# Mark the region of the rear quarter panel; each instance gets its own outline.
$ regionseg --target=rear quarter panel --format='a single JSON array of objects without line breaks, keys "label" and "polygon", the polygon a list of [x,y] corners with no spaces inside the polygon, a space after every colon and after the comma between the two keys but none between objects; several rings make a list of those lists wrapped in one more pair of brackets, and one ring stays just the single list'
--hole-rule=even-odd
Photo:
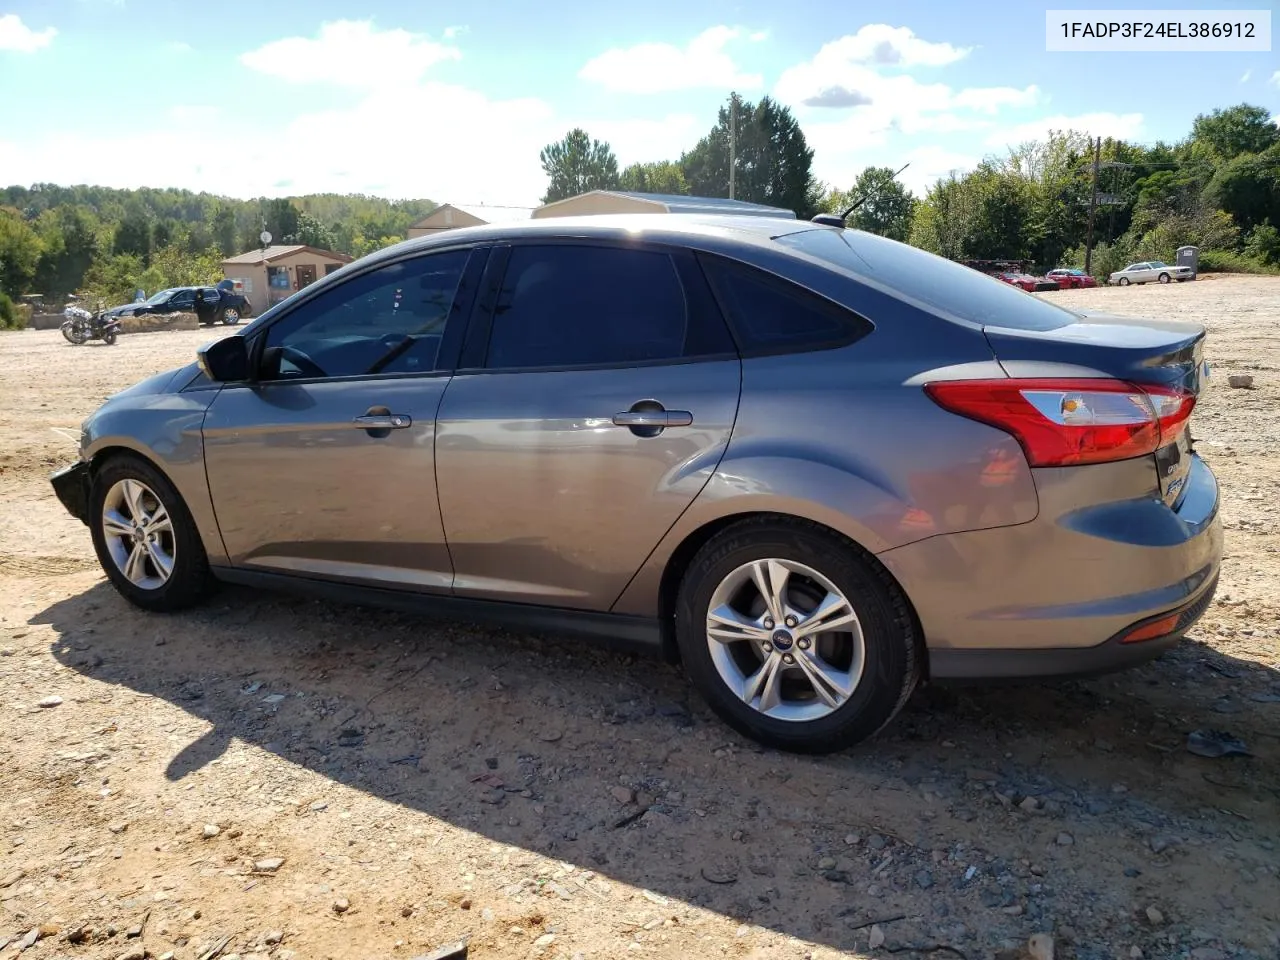
[{"label": "rear quarter panel", "polygon": [[940,534],[1030,522],[1037,516],[1038,502],[1032,474],[1016,441],[1006,433],[943,411],[924,394],[922,384],[930,380],[1004,376],[980,330],[945,321],[851,281],[827,289],[877,325],[873,333],[849,346],[831,350],[745,359],[740,409],[726,455],[708,485],[662,541],[615,604],[616,612],[654,615],[664,569],[679,545],[705,525],[756,512],[778,513],[810,520],[834,529],[874,554]]}]

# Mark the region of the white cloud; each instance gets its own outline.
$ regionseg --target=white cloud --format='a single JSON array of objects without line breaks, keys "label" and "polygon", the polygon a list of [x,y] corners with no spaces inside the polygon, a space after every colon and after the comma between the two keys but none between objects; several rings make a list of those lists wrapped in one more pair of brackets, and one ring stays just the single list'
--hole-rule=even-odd
[{"label": "white cloud", "polygon": [[325,83],[365,90],[384,89],[418,82],[433,65],[444,61],[460,59],[462,53],[455,47],[435,42],[424,35],[397,29],[378,30],[370,20],[324,22],[315,38],[293,37],[273,41],[241,55],[240,61],[250,69],[294,83]]},{"label": "white cloud", "polygon": [[[1037,86],[968,88],[957,92],[941,82],[926,83],[905,72],[889,72],[868,64],[878,56],[892,67],[921,63],[942,64],[965,54],[948,44],[932,44],[911,36],[913,44],[901,43],[896,47],[883,48],[887,40],[863,36],[874,28],[865,26],[858,34],[825,44],[812,59],[783,71],[774,91],[780,101],[799,109],[852,109],[859,126],[875,132],[896,128],[907,132],[944,127],[951,130],[975,126],[973,120],[939,119],[946,114],[973,113],[993,115],[1001,109],[1032,106],[1042,97]],[[908,30],[876,26],[894,36]]]},{"label": "white cloud", "polygon": [[760,87],[764,81],[761,75],[741,72],[725,49],[729,42],[744,36],[741,29],[722,25],[709,28],[697,36],[683,49],[668,43],[642,43],[631,47],[610,49],[587,62],[579,72],[579,77],[615,92],[640,93],[656,93],[698,88],[709,88],[750,90]]},{"label": "white cloud", "polygon": [[25,53],[33,53],[49,45],[57,34],[57,29],[50,27],[37,31],[27,26],[17,14],[0,15],[0,51],[9,51]]},{"label": "white cloud", "polygon": [[1044,140],[1051,130],[1063,131],[1072,130],[1095,137],[1111,137],[1135,141],[1142,140],[1144,119],[1141,113],[1120,114],[1108,112],[1096,112],[1071,116],[1059,114],[1039,118],[1032,121],[998,129],[990,134],[985,141],[987,146],[997,148],[1016,146],[1029,140]]},{"label": "white cloud", "polygon": [[449,40],[455,39],[469,31],[469,27],[465,25],[448,26],[443,30],[442,35],[444,39]]},{"label": "white cloud", "polygon": [[1277,72],[1273,73],[1269,81],[1273,85],[1280,87],[1280,71],[1275,71]]},{"label": "white cloud", "polygon": [[1252,70],[1248,68],[1240,78],[1239,82],[1242,84],[1247,83],[1250,79],[1252,75]]},{"label": "white cloud", "polygon": [[956,94],[952,101],[954,107],[972,110],[988,114],[994,114],[1004,107],[1024,107],[1036,105],[1040,98],[1040,92],[1037,86],[1031,85],[1023,89],[1004,87],[963,89]]},{"label": "white cloud", "polygon": [[749,39],[753,42],[761,42],[767,40],[769,36],[769,32],[766,30],[760,30],[762,31],[757,31],[750,34]]},{"label": "white cloud", "polygon": [[826,67],[849,64],[883,67],[944,66],[966,57],[973,48],[959,48],[945,42],[930,42],[917,37],[911,29],[904,27],[893,27],[886,24],[867,24],[854,33],[824,44],[813,62]]},{"label": "white cloud", "polygon": [[170,52],[182,54],[191,52],[192,48],[190,44],[184,41],[169,41],[165,46]]}]

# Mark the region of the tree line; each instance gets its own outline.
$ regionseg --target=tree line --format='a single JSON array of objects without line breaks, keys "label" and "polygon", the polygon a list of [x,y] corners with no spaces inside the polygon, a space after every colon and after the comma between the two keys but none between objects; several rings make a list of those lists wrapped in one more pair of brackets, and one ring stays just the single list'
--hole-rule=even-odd
[{"label": "tree line", "polygon": [[790,111],[767,97],[754,104],[732,95],[709,132],[676,160],[633,164],[620,170],[610,145],[577,128],[540,152],[548,182],[545,203],[594,189],[729,197],[730,129],[734,134],[734,198],[789,209],[804,219],[820,212],[843,212],[862,199],[849,225],[909,243],[950,258],[1028,260],[1042,269],[1084,265],[1096,155],[1099,205],[1095,211],[1093,271],[1103,276],[1135,260],[1173,260],[1179,245],[1200,246],[1202,268],[1254,271],[1280,270],[1280,130],[1263,107],[1243,104],[1197,116],[1187,137],[1177,143],[1135,144],[1112,138],[1098,143],[1086,133],[1062,130],[984,160],[973,171],[941,177],[919,198],[902,186],[888,167],[865,167],[845,190],[818,182],[812,173],[813,152]]},{"label": "tree line", "polygon": [[[0,188],[0,298],[10,301],[35,292],[56,303],[74,292],[113,303],[127,302],[138,287],[150,293],[171,286],[211,283],[221,278],[221,259],[261,246],[260,233],[270,232],[273,243],[306,244],[358,257],[404,239],[408,228],[437,205],[429,200],[392,201],[361,195],[318,194],[289,198],[241,200],[178,189],[122,190],[102,187],[39,184]],[[0,327],[16,312],[0,301]]]}]

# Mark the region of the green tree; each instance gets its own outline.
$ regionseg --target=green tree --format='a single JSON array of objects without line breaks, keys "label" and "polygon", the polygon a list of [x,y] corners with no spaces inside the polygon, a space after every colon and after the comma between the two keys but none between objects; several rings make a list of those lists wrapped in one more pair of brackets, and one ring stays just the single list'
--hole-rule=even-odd
[{"label": "green tree", "polygon": [[36,283],[42,293],[57,298],[78,290],[99,249],[97,230],[98,224],[90,213],[77,206],[65,206],[44,212],[37,222],[38,231],[41,235],[42,251],[37,264]]},{"label": "green tree", "polygon": [[30,291],[37,272],[41,251],[40,241],[35,231],[13,209],[0,209],[0,291],[16,299]]},{"label": "green tree", "polygon": [[1224,210],[1231,215],[1242,229],[1248,230],[1263,222],[1280,223],[1280,145],[1275,145],[1260,153],[1242,153],[1219,167],[1205,188],[1204,199],[1207,205]]},{"label": "green tree", "polygon": [[1255,227],[1248,237],[1244,248],[1246,255],[1264,264],[1272,266],[1280,266],[1280,231],[1269,222]]},{"label": "green tree", "polygon": [[549,144],[539,153],[542,166],[550,182],[542,203],[549,203],[593,190],[618,189],[620,179],[617,161],[608,143],[592,139],[582,128],[574,128],[558,143]]},{"label": "green tree", "polygon": [[152,228],[152,250],[159,250],[167,247],[172,244],[175,232],[175,227],[172,221],[162,220],[155,223]]},{"label": "green tree", "polygon": [[1240,104],[1226,109],[1216,109],[1209,114],[1198,115],[1193,124],[1190,142],[1206,144],[1220,159],[1229,160],[1246,153],[1261,153],[1280,142],[1280,129],[1270,118],[1270,111],[1263,107],[1247,104]]},{"label": "green tree", "polygon": [[304,212],[299,214],[297,230],[294,234],[282,237],[282,242],[302,244],[328,250],[336,249],[336,242],[333,231],[309,214]]},{"label": "green tree", "polygon": [[[296,236],[299,228],[299,214],[297,209],[288,198],[278,198],[263,201],[262,214],[266,224],[265,230],[271,234],[273,243],[278,244],[288,242],[285,238]],[[259,242],[255,233],[254,246]]]},{"label": "green tree", "polygon": [[224,256],[234,256],[237,252],[235,211],[228,205],[220,205],[213,217],[211,225],[211,234],[215,243]]},{"label": "green tree", "polygon": [[141,258],[144,262],[150,257],[152,241],[152,225],[143,211],[137,210],[127,214],[115,227],[112,249],[115,254],[132,254]]},{"label": "green tree", "polygon": [[847,192],[833,191],[824,198],[822,207],[826,212],[842,213],[860,199],[866,197],[851,216],[849,225],[865,231],[905,242],[910,235],[916,201],[913,195],[894,176],[894,169],[886,167],[867,167],[859,175],[853,187]]},{"label": "green tree", "polygon": [[692,194],[709,197],[729,197],[730,114],[735,135],[734,156],[734,198],[793,210],[799,217],[808,218],[818,211],[821,200],[821,188],[811,174],[813,153],[794,117],[787,108],[766,97],[756,104],[740,100],[733,94],[726,106],[721,107],[716,124],[707,135],[681,157],[680,164]]},{"label": "green tree", "polygon": [[6,330],[19,328],[19,315],[14,303],[6,293],[0,290],[0,329]]},{"label": "green tree", "polygon": [[633,192],[678,195],[689,195],[689,187],[679,164],[669,161],[646,163],[636,163],[629,166],[622,171],[620,178],[620,189]]}]

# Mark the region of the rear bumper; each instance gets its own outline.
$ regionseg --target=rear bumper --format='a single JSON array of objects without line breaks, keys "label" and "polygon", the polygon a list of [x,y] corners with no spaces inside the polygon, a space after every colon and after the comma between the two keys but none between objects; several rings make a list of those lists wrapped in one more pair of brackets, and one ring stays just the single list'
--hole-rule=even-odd
[{"label": "rear bumper", "polygon": [[1124,636],[1143,624],[1164,619],[1168,614],[1143,619],[1102,644],[1083,648],[930,650],[930,680],[941,683],[972,683],[1013,679],[1021,680],[1083,678],[1103,675],[1132,668],[1157,658],[1179,643],[1212,603],[1218,584],[1216,575],[1196,599],[1177,610],[1177,627],[1170,632],[1139,642],[1123,643]]},{"label": "rear bumper", "polygon": [[71,515],[88,525],[88,508],[90,481],[89,467],[87,463],[80,461],[61,469],[51,476],[50,481],[59,500]]},{"label": "rear bumper", "polygon": [[[1036,471],[1041,514],[1029,523],[929,538],[879,555],[914,605],[927,643],[930,676],[938,681],[1077,676],[1105,673],[1150,660],[1176,643],[1212,603],[1223,550],[1218,488],[1210,469],[1194,456],[1177,509],[1170,509],[1148,487],[1156,475],[1152,463],[1135,461],[1084,468]],[[1124,637],[1145,624],[1151,637],[1123,644]]]}]

